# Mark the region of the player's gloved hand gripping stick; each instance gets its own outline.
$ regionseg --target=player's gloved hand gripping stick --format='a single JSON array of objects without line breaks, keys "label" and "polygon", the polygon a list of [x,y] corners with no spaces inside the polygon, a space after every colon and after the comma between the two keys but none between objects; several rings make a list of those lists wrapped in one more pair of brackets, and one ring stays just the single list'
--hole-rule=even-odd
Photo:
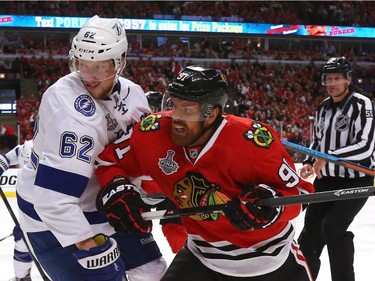
[{"label": "player's gloved hand gripping stick", "polygon": [[106,214],[110,224],[114,227],[116,231],[123,232],[150,232],[152,228],[152,223],[143,219],[141,214],[150,209],[147,205],[141,198],[140,194],[135,189],[135,187],[128,179],[122,178],[116,178],[102,189],[100,191],[97,196],[97,206],[98,210]]},{"label": "player's gloved hand gripping stick", "polygon": [[283,208],[279,206],[265,206],[254,204],[261,198],[273,198],[276,196],[276,192],[270,187],[264,184],[262,184],[255,186],[246,186],[239,196],[231,199],[226,205],[224,209],[224,213],[228,220],[236,227],[241,230],[251,230],[264,228],[275,222],[278,218]]}]

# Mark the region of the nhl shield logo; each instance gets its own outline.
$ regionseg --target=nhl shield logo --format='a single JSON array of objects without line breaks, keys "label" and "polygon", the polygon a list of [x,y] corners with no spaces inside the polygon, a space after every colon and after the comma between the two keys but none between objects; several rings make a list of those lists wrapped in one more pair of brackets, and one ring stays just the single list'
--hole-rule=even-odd
[{"label": "nhl shield logo", "polygon": [[340,115],[339,117],[338,115],[335,125],[335,127],[338,132],[342,132],[348,129],[349,127],[349,117],[346,115]]},{"label": "nhl shield logo", "polygon": [[161,170],[167,175],[169,175],[175,173],[179,167],[179,165],[173,159],[174,154],[175,156],[175,151],[171,150],[168,150],[167,153],[167,157],[165,158],[159,158],[159,160],[158,164]]}]

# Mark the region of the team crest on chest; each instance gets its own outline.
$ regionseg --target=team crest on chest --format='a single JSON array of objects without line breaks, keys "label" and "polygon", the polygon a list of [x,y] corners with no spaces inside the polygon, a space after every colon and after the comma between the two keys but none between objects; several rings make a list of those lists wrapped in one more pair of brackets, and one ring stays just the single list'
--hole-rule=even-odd
[{"label": "team crest on chest", "polygon": [[175,151],[171,150],[169,150],[168,149],[166,158],[159,158],[159,160],[158,164],[160,168],[165,174],[169,175],[175,173],[179,167],[179,165],[173,160],[174,154],[175,156]]},{"label": "team crest on chest", "polygon": [[[221,190],[220,186],[214,182],[210,182],[204,175],[198,172],[194,171],[187,172],[185,177],[179,180],[175,183],[173,188],[172,195],[175,201],[183,208],[198,207],[215,205],[219,204],[223,204],[229,201],[229,199]],[[203,214],[190,216],[190,218],[197,220],[215,221],[219,219],[219,214],[215,213],[211,214]]]},{"label": "team crest on chest", "polygon": [[146,116],[141,122],[140,127],[139,125],[139,130],[142,132],[155,131],[160,129],[160,125],[158,121],[158,116],[157,116],[153,114]]},{"label": "team crest on chest", "polygon": [[343,115],[338,116],[335,125],[335,127],[337,131],[342,132],[348,129],[349,127],[349,117],[347,115],[341,114]]},{"label": "team crest on chest", "polygon": [[77,111],[83,115],[87,117],[93,116],[96,110],[95,102],[94,101],[89,95],[84,94],[77,97],[74,103],[74,106]]},{"label": "team crest on chest", "polygon": [[245,132],[243,135],[245,139],[253,142],[253,143],[259,147],[266,148],[268,149],[273,141],[274,141],[274,138],[271,133],[270,130],[261,124],[257,122],[252,123],[252,128]]}]

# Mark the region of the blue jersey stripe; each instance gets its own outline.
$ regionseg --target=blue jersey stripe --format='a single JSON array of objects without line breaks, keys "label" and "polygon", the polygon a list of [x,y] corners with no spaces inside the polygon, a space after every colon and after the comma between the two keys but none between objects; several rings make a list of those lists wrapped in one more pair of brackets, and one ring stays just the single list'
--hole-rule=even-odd
[{"label": "blue jersey stripe", "polygon": [[57,169],[41,164],[38,167],[38,169],[35,181],[35,185],[39,186],[46,189],[55,191],[61,193],[79,198],[82,194],[86,187],[89,179],[87,177],[73,173]]},{"label": "blue jersey stripe", "polygon": [[25,200],[17,193],[17,203],[20,210],[25,214],[33,219],[38,221],[42,221],[41,219],[35,210],[33,204],[32,204]]}]

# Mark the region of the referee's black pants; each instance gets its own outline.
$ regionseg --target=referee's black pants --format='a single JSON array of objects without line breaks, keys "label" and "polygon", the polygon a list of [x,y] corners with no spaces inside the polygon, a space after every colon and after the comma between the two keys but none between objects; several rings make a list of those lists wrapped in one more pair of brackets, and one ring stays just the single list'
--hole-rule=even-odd
[{"label": "referee's black pants", "polygon": [[[306,258],[313,276],[316,280],[320,267],[320,256],[325,245],[327,245],[332,279],[332,281],[354,281],[354,244],[353,242],[354,234],[347,230],[355,217],[365,204],[368,198],[362,198],[360,199],[354,199],[339,201],[333,201],[324,203],[310,204],[306,210],[304,226],[298,240],[302,252]],[[314,184],[316,192],[326,191],[345,188],[365,186],[372,186],[375,178],[367,176],[365,177],[352,179],[332,177],[324,177],[320,179],[316,178]]]}]

